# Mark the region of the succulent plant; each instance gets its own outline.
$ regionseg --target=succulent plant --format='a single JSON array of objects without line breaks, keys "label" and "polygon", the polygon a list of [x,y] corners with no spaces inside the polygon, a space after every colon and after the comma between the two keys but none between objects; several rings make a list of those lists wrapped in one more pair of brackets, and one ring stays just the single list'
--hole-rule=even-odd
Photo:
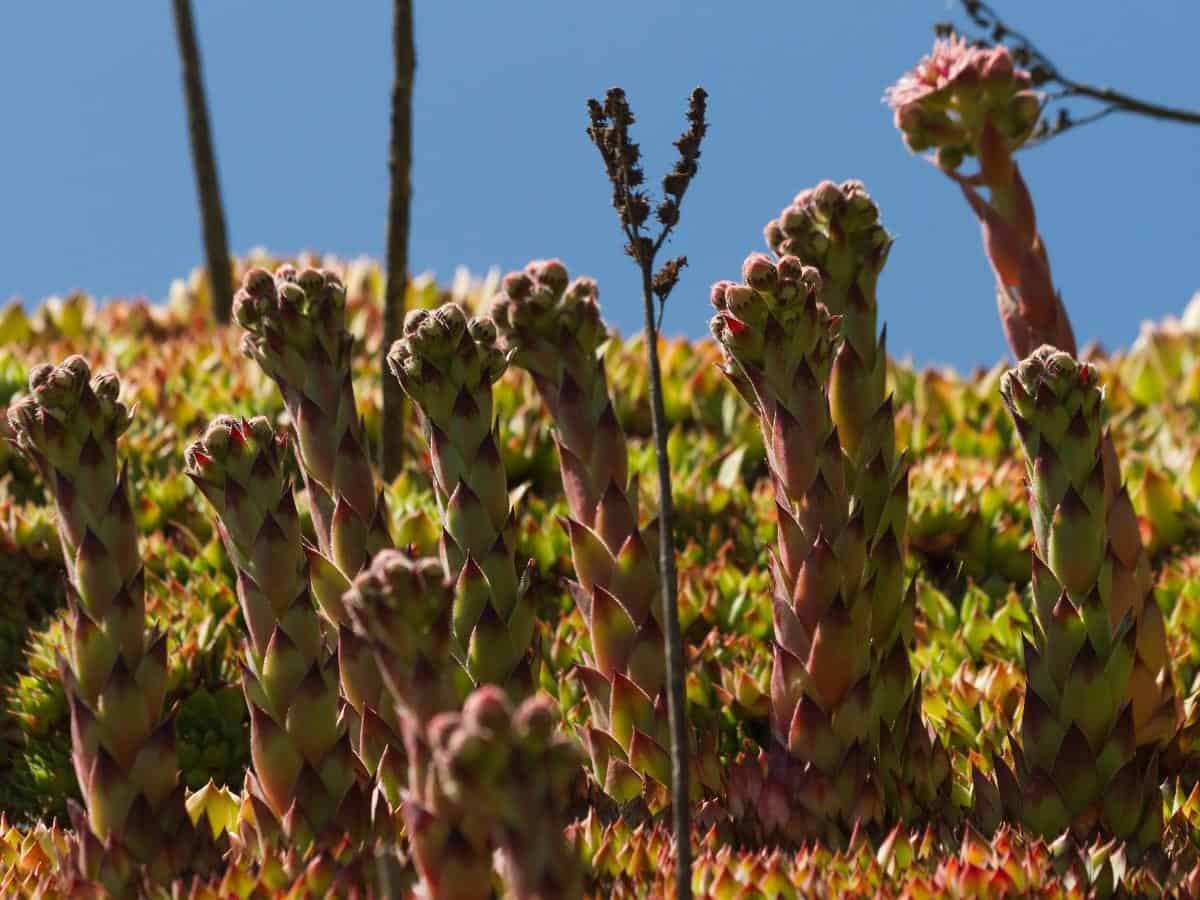
[{"label": "succulent plant", "polygon": [[712,631],[701,646],[699,655],[709,660],[713,671],[711,675],[713,696],[722,710],[734,717],[735,721],[749,725],[759,720],[769,721],[771,704],[770,687],[772,660],[762,641],[756,637],[722,635],[717,631]]},{"label": "succulent plant", "polygon": [[841,341],[836,351],[829,380],[830,411],[843,448],[860,480],[874,457],[884,457],[886,479],[894,466],[892,440],[878,421],[891,411],[886,388],[887,367],[886,332],[877,334],[877,283],[894,240],[879,222],[879,210],[861,181],[846,181],[840,185],[825,181],[801,192],[764,230],[765,242],[780,257],[793,256],[816,268],[821,277],[821,301],[832,315],[839,316]]},{"label": "succulent plant", "polygon": [[[893,399],[887,392],[886,330],[877,336],[877,283],[893,241],[879,221],[879,210],[861,182],[851,180],[839,185],[825,181],[803,192],[764,230],[767,243],[781,258],[791,256],[817,269],[821,279],[821,301],[833,316],[840,316],[840,336],[828,381],[829,412],[847,461],[847,486],[851,497],[861,504],[867,547],[867,585],[871,606],[872,681],[879,719],[879,769],[889,808],[907,822],[946,810],[949,782],[949,760],[920,718],[920,683],[915,684],[908,658],[913,639],[913,597],[905,588],[905,555],[907,539],[909,461],[897,451]],[[769,272],[756,258],[745,265],[748,276],[756,267]]]},{"label": "succulent plant", "polygon": [[292,845],[327,844],[346,832],[362,835],[368,822],[361,768],[351,749],[346,719],[339,712],[337,659],[325,647],[321,622],[312,599],[292,486],[285,479],[286,435],[261,417],[249,421],[221,415],[210,423],[202,439],[189,446],[186,456],[188,474],[213,507],[224,545],[237,574],[237,594],[248,633],[241,679],[250,715],[252,774],[247,774],[247,790],[256,805],[260,835],[277,828]]},{"label": "succulent plant", "polygon": [[299,861],[294,848],[288,848],[263,861],[246,854],[233,856],[223,873],[206,881],[197,880],[173,896],[186,900],[226,900],[230,898],[266,897],[293,900],[323,900],[330,897],[363,898],[408,896],[413,880],[411,868],[405,867],[392,849],[360,848],[344,844],[316,852]]},{"label": "succulent plant", "polygon": [[[582,570],[622,607],[597,482],[614,479],[634,504],[629,474],[652,466],[643,345],[602,331],[590,291],[575,304],[567,274],[544,262],[507,280],[494,310],[516,371],[492,385],[488,422],[506,471],[512,556],[535,559],[524,601],[538,611],[541,698],[527,708],[491,689],[462,707],[473,683],[455,630],[456,582],[437,554],[448,493],[422,476],[419,456],[385,490],[396,540],[347,573],[323,549],[307,490],[283,500],[290,460],[277,428],[224,418],[222,486],[213,517],[180,472],[176,439],[226,409],[297,427],[277,386],[240,358],[236,332],[212,330],[201,311],[74,297],[50,310],[0,313],[0,405],[38,411],[22,394],[41,357],[77,348],[122,365],[121,400],[132,421],[119,440],[93,418],[86,433],[50,427],[65,459],[78,443],[71,485],[27,458],[6,418],[0,429],[0,820],[0,897],[55,899],[127,894],[152,898],[427,896],[670,896],[676,875],[674,840],[654,807],[657,781],[632,773],[628,807],[597,790],[585,738],[597,721],[576,667],[597,669],[628,652],[626,618],[596,616],[560,586],[573,569],[572,534],[551,516],[581,521],[609,555],[583,556]],[[687,700],[701,760],[720,759],[719,795],[692,804],[693,896],[797,898],[813,895],[1200,896],[1200,604],[1196,503],[1200,496],[1196,400],[1197,312],[1150,327],[1127,353],[1088,352],[1088,364],[1046,352],[1005,378],[1004,365],[963,375],[888,361],[887,380],[846,378],[862,351],[850,334],[873,336],[873,377],[883,357],[873,290],[885,234],[854,183],[805,193],[785,252],[817,268],[829,314],[824,395],[763,374],[787,369],[766,347],[803,350],[754,309],[785,319],[780,274],[795,263],[774,258],[775,287],[733,292],[739,353],[760,373],[757,387],[716,342],[663,341],[661,351],[676,505],[681,626],[688,640]],[[858,514],[864,549],[857,571],[868,606],[869,705],[900,704],[893,731],[916,773],[944,771],[912,750],[932,726],[951,754],[952,777],[893,782],[885,728],[865,738],[867,816],[856,829],[814,798],[814,765],[779,742],[776,646],[795,648],[794,633],[771,639],[775,586],[798,570],[778,540],[796,532],[776,509],[776,488],[802,438],[763,433],[759,412],[802,395],[830,405],[804,440],[837,431],[847,525]],[[100,591],[67,519],[86,513],[110,560],[134,558],[142,570],[142,621],[112,615],[144,638],[166,633],[164,720],[173,716],[182,811],[137,821],[160,828],[179,815],[170,850],[185,871],[162,877],[66,807],[91,801],[73,765],[71,707],[56,660],[75,665],[75,622]],[[287,673],[273,631],[316,635],[319,696],[302,712],[296,690],[281,732],[319,740],[332,716],[339,737],[322,770],[293,780],[291,814],[278,817],[255,773],[242,791],[243,767],[288,756],[259,736],[248,714],[239,661],[278,697]],[[887,553],[873,554],[869,485],[863,458],[888,459],[891,478],[911,458],[908,525],[895,504],[877,516],[915,552],[902,556],[907,646],[909,691],[890,694],[879,674],[888,644],[870,633],[881,603],[866,589]],[[378,271],[358,262],[344,307],[344,329],[366,352],[355,355],[356,441],[375,443],[380,372],[366,359],[379,351]],[[611,679],[622,699],[606,727],[629,738],[659,721],[632,662]],[[333,806],[325,780],[348,767],[354,783],[315,842],[304,816]],[[124,481],[136,535],[115,540],[113,494]],[[502,288],[498,273],[453,295],[478,311]],[[67,365],[83,413],[110,391]],[[434,307],[448,296],[427,278],[409,294],[410,307]],[[594,450],[610,403],[623,438]],[[894,448],[873,418],[892,391]],[[569,444],[563,421],[585,407],[591,416]],[[305,256],[294,270],[339,269],[339,260]],[[328,277],[300,306],[318,311],[333,283]],[[573,487],[555,440],[582,461]],[[265,616],[269,664],[252,659]],[[791,522],[810,509],[779,492]],[[282,262],[259,255],[238,264],[238,272]],[[236,422],[250,459],[229,449]],[[1094,588],[1082,588],[1100,545]],[[973,800],[975,828],[957,827]],[[620,463],[625,478],[594,475]]]},{"label": "succulent plant", "polygon": [[414,782],[405,812],[412,849],[425,894],[433,900],[483,900],[492,896],[492,855],[499,848],[507,887],[516,900],[570,900],[582,896],[582,874],[577,855],[564,838],[565,818],[578,763],[574,745],[556,734],[557,715],[545,697],[530,697],[514,710],[503,691],[490,684],[471,693],[461,710],[436,715],[423,732],[410,731],[410,753],[416,754],[415,743],[423,740],[431,763],[424,777]]},{"label": "succulent plant", "polygon": [[549,699],[543,695],[527,699],[512,712],[511,727],[512,750],[505,778],[508,794],[500,821],[497,840],[503,861],[503,870],[508,889],[517,900],[576,900],[583,895],[583,873],[578,856],[566,840],[564,831],[573,795],[573,786],[580,768],[580,753],[574,742],[559,734],[557,709]]},{"label": "succulent plant", "polygon": [[1143,322],[1141,332],[1127,354],[1117,362],[1121,385],[1137,403],[1152,405],[1195,402],[1200,396],[1200,368],[1196,365],[1200,346],[1197,333],[1200,326],[1200,294],[1195,294],[1180,318],[1170,316],[1158,323]]},{"label": "succulent plant", "polygon": [[[665,666],[659,570],[655,551],[658,541],[657,521],[639,525],[638,478],[630,476],[625,435],[615,415],[601,351],[608,332],[600,317],[595,282],[585,277],[571,281],[561,261],[533,261],[522,271],[509,273],[492,304],[491,315],[513,364],[529,372],[556,426],[562,485],[570,512],[566,523],[577,580],[569,583],[570,592],[589,627],[593,658],[576,669],[591,704],[593,725],[584,732],[595,779],[620,803],[644,796],[653,809],[664,805],[671,778],[665,694]],[[703,790],[721,792],[714,759],[707,759],[693,736],[691,791],[698,800]]]},{"label": "succulent plant", "polygon": [[[936,41],[933,52],[889,89],[885,95],[907,146],[914,152],[935,149],[937,167],[957,183],[981,225],[985,250],[996,277],[998,310],[1008,343],[1018,361],[1046,342],[1073,355],[1077,350],[1071,324],[1051,277],[1048,255],[1037,227],[1033,200],[1012,153],[1032,136],[1042,110],[1030,73],[1016,67],[1006,46],[978,47],[954,35]],[[965,176],[956,171],[966,156],[975,156],[980,166],[977,175]],[[988,188],[987,201],[978,193],[979,186]]]},{"label": "succulent plant", "polygon": [[[343,670],[343,685],[352,688],[347,701],[358,705],[364,721],[359,753],[370,770],[376,770],[390,806],[397,810],[420,761],[405,759],[405,729],[422,729],[434,715],[458,707],[459,696],[466,695],[465,674],[450,656],[450,619],[454,594],[437,559],[415,559],[395,549],[380,551],[356,578],[343,600],[349,619],[354,623],[357,652],[351,657],[343,643],[340,664],[353,666],[366,674],[350,678]],[[370,684],[371,696],[358,694],[358,687]],[[379,694],[386,691],[387,703]]]},{"label": "succulent plant", "polygon": [[404,810],[408,836],[424,892],[433,900],[484,900],[492,896],[492,859],[495,848],[495,827],[504,805],[498,782],[507,765],[510,748],[506,730],[512,711],[504,694],[490,684],[470,695],[460,712],[448,712],[437,716],[420,731],[410,731],[408,738],[410,756],[430,760],[425,777],[414,781]]},{"label": "succulent plant", "polygon": [[28,829],[19,829],[0,813],[0,895],[17,900],[50,900],[63,895],[57,889],[56,882],[70,860],[71,840],[69,833],[55,824],[48,826],[40,823]]},{"label": "succulent plant", "polygon": [[[600,317],[596,284],[587,277],[571,280],[562,262],[551,260],[530,262],[523,271],[510,272],[502,281],[502,291],[493,299],[489,314],[512,364],[529,372],[555,424],[566,499],[575,519],[593,529],[607,494],[612,490],[623,498],[631,489],[625,436],[611,404],[603,358],[598,354],[609,334]],[[625,537],[635,529],[624,516]]]},{"label": "succulent plant", "polygon": [[351,370],[354,341],[346,327],[346,292],[335,272],[283,264],[272,275],[264,269],[248,269],[234,300],[234,316],[245,331],[241,347],[278,386],[293,426],[296,453],[304,479],[318,547],[305,546],[313,596],[337,633],[338,671],[353,720],[348,723],[350,743],[370,773],[394,785],[395,773],[378,773],[383,745],[391,748],[390,765],[403,773],[403,745],[390,703],[380,703],[383,687],[372,651],[354,632],[341,600],[354,577],[378,551],[391,546],[383,492],[376,490],[364,431],[354,399],[354,381]]},{"label": "succulent plant", "polygon": [[163,708],[167,690],[167,650],[165,634],[147,626],[143,569],[128,482],[117,454],[118,439],[131,422],[130,410],[119,400],[120,383],[114,374],[93,374],[84,358],[74,355],[58,366],[42,365],[29,372],[29,394],[7,410],[17,445],[38,468],[58,510],[59,529],[68,576],[65,651],[58,664],[70,710],[73,764],[87,812],[76,817],[84,876],[102,881],[116,895],[131,893],[136,869],[143,868],[153,879],[168,879],[187,869],[191,848],[176,754],[173,717]]},{"label": "succulent plant", "polygon": [[1115,837],[1145,845],[1157,839],[1163,824],[1156,780],[1159,752],[1176,731],[1178,716],[1162,617],[1152,592],[1150,569],[1115,451],[1104,425],[1103,395],[1095,368],[1049,346],[1039,349],[1003,378],[1002,391],[1025,450],[1034,533],[1033,590],[1036,624],[1033,642],[1026,641],[1024,652],[1028,681],[1015,776],[1001,763],[997,766],[1000,800],[1007,812],[1049,838],[1069,827],[1084,835],[1100,824]]},{"label": "succulent plant", "polygon": [[272,275],[261,267],[248,270],[235,299],[235,317],[245,331],[242,342],[243,352],[277,383],[294,429],[296,453],[303,474],[321,553],[349,580],[366,565],[375,552],[391,545],[382,493],[376,490],[365,437],[357,410],[351,370],[353,339],[345,325],[345,290],[339,278],[331,271],[282,265]]},{"label": "succulent plant", "polygon": [[391,763],[403,768],[402,746],[389,702],[381,704],[382,683],[372,652],[354,632],[340,600],[354,578],[375,553],[391,545],[383,492],[376,489],[364,430],[357,409],[351,368],[354,339],[346,328],[346,293],[341,281],[334,272],[308,267],[300,271],[286,263],[272,274],[261,268],[248,269],[234,301],[234,316],[245,330],[241,348],[277,383],[292,423],[297,458],[303,475],[319,547],[306,546],[313,592],[320,608],[338,632],[339,669],[343,692],[355,716],[349,727],[352,745],[370,772],[392,782],[392,776],[377,772],[381,746],[391,746]]},{"label": "succulent plant", "polygon": [[1012,461],[996,464],[990,460],[950,453],[928,454],[909,472],[913,489],[909,506],[909,549],[923,555],[926,564],[946,559],[962,565],[964,572],[981,582],[993,574],[1022,584],[1030,578],[1028,512],[1025,500],[1023,467]]},{"label": "succulent plant", "polygon": [[496,327],[488,317],[469,320],[462,307],[452,302],[433,311],[412,310],[406,318],[403,337],[394,344],[388,355],[389,368],[420,411],[433,469],[433,478],[442,520],[441,555],[444,569],[456,583],[451,632],[466,670],[475,684],[502,684],[523,695],[531,692],[534,681],[531,645],[534,634],[534,615],[514,560],[515,533],[506,479],[494,428],[492,385],[504,372],[508,361],[496,345]]},{"label": "succulent plant", "polygon": [[832,365],[838,324],[819,301],[820,274],[790,255],[775,263],[758,253],[746,259],[743,284],[722,281],[713,287],[712,301],[717,313],[709,327],[726,352],[725,372],[759,415],[769,470],[775,486],[778,530],[777,547],[773,555],[775,639],[771,724],[775,739],[799,764],[795,815],[804,819],[803,829],[843,841],[855,822],[877,822],[884,808],[881,788],[873,771],[878,699],[872,695],[871,658],[872,597],[864,576],[867,546],[862,503],[850,504],[844,458],[824,387]]},{"label": "succulent plant", "polygon": [[197,791],[213,780],[222,785],[237,785],[242,782],[250,751],[246,737],[246,710],[244,698],[235,686],[223,686],[212,691],[202,687],[195,690],[180,705],[175,719],[182,779],[189,789]]},{"label": "succulent plant", "polygon": [[[953,843],[942,840],[932,828],[916,829],[897,824],[878,841],[857,840],[849,849],[837,852],[816,842],[791,853],[772,847],[743,849],[728,845],[716,828],[698,839],[692,883],[693,896],[704,898],[740,897],[791,900],[812,896],[994,897],[1091,896],[1188,896],[1200,879],[1200,871],[1187,865],[1163,878],[1146,866],[1134,866],[1125,846],[1109,841],[1078,842],[1063,840],[1048,843],[1005,825],[988,841],[972,830]],[[628,898],[669,895],[674,871],[662,861],[669,857],[670,835],[661,827],[634,826],[621,821],[605,826],[594,820],[585,820],[573,826],[574,839],[598,876],[605,879],[607,897]]]}]

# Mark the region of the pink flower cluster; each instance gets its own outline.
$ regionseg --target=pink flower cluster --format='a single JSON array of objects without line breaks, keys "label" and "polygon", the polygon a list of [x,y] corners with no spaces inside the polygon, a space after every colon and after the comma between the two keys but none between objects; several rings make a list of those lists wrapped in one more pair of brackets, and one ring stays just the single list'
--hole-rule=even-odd
[{"label": "pink flower cluster", "polygon": [[885,99],[894,111],[896,127],[903,133],[910,150],[919,151],[932,147],[942,151],[949,168],[955,168],[963,155],[974,155],[979,135],[988,119],[1015,147],[1027,138],[1040,113],[1040,101],[1033,91],[1030,73],[1015,67],[1008,49],[1004,46],[982,47],[971,45],[958,35],[936,40],[933,50],[885,92]]},{"label": "pink flower cluster", "polygon": [[932,53],[922,58],[913,70],[906,73],[886,91],[885,98],[892,108],[898,110],[954,86],[975,86],[981,84],[995,84],[1011,81],[1016,89],[1027,89],[1031,84],[1028,72],[1015,68],[1007,48],[1003,46],[987,48],[969,45],[959,34],[937,40]]}]

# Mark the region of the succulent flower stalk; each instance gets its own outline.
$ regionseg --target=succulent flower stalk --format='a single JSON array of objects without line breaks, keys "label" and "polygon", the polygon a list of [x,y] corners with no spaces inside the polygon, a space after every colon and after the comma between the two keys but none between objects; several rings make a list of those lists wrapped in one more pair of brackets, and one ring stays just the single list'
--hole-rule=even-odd
[{"label": "succulent flower stalk", "polygon": [[1031,829],[1050,838],[1069,827],[1082,834],[1100,826],[1117,838],[1145,845],[1161,832],[1161,803],[1155,778],[1159,752],[1176,731],[1178,716],[1162,617],[1152,592],[1152,575],[1113,445],[1103,424],[1103,396],[1093,367],[1047,345],[1004,375],[1001,390],[1025,451],[1034,534],[1033,587],[1036,625],[1033,642],[1025,641],[1025,667],[1028,680],[1015,777],[1000,763],[996,766],[1001,799],[1010,816],[1022,818]]},{"label": "succulent flower stalk", "polygon": [[[450,658],[450,620],[453,604],[453,587],[446,581],[440,561],[433,559],[415,559],[398,550],[381,550],[355,579],[344,600],[357,644],[370,658],[348,657],[343,646],[340,661],[377,673],[387,698],[350,696],[349,702],[380,710],[377,723],[365,717],[359,754],[368,768],[376,771],[390,806],[397,810],[409,782],[420,778],[421,759],[405,760],[405,729],[423,729],[436,714],[458,708],[458,697],[465,692],[457,676],[463,670]],[[365,678],[349,679],[343,670],[343,686],[360,684]]]},{"label": "succulent flower stalk", "polygon": [[775,739],[801,767],[793,790],[807,829],[842,841],[856,822],[875,822],[882,810],[882,796],[872,771],[877,714],[871,686],[871,596],[864,576],[867,546],[862,503],[850,503],[844,458],[824,387],[832,367],[838,322],[819,301],[820,274],[791,255],[774,262],[759,253],[746,260],[743,283],[721,282],[713,287],[712,302],[717,311],[709,327],[725,353],[725,372],[758,414],[776,496],[777,544],[773,557],[775,639],[771,723]]},{"label": "succulent flower stalk", "polygon": [[310,268],[300,271],[286,264],[272,274],[261,268],[249,269],[235,298],[235,317],[244,330],[242,349],[278,384],[296,436],[296,453],[306,486],[320,551],[349,580],[380,550],[391,545],[382,493],[376,488],[364,432],[357,411],[351,370],[353,339],[345,323],[345,288],[333,272]]},{"label": "succulent flower stalk", "polygon": [[578,855],[566,840],[565,829],[575,781],[580,766],[579,751],[574,743],[558,733],[558,716],[555,704],[543,694],[523,702],[512,714],[512,751],[505,779],[509,789],[499,827],[497,839],[503,860],[507,886],[517,900],[576,900],[583,895],[583,873]]},{"label": "succulent flower stalk", "polygon": [[881,225],[877,206],[861,182],[848,180],[840,185],[825,181],[801,192],[763,231],[767,244],[779,257],[792,256],[817,269],[821,277],[821,301],[832,315],[840,317],[841,342],[835,354],[829,382],[831,416],[838,429],[842,448],[857,470],[865,467],[872,457],[894,455],[894,450],[873,425],[887,397],[886,328],[882,335],[877,333],[877,284],[894,239]]},{"label": "succulent flower stalk", "polygon": [[511,709],[503,692],[490,685],[478,689],[466,701],[461,712],[446,712],[435,717],[425,728],[407,733],[410,757],[430,759],[425,777],[413,780],[411,793],[403,811],[412,853],[425,893],[432,900],[486,900],[492,896],[492,871],[496,826],[504,805],[499,786],[510,757],[508,728]]},{"label": "succulent flower stalk", "polygon": [[286,433],[277,431],[264,416],[249,420],[220,416],[210,424],[203,438],[187,448],[187,472],[214,509],[223,543],[237,573],[237,594],[248,632],[241,680],[250,714],[253,774],[246,777],[250,796],[257,811],[260,835],[276,827],[291,843],[302,846],[341,837],[345,830],[361,835],[368,816],[360,766],[351,749],[346,718],[340,713],[338,659],[326,650],[321,622],[310,591],[307,561],[291,484],[285,480]]},{"label": "succulent flower stalk", "polygon": [[[352,745],[368,770],[387,785],[394,786],[397,772],[403,770],[403,744],[391,701],[383,701],[383,681],[372,650],[353,629],[341,600],[352,580],[376,553],[391,546],[383,493],[376,489],[364,431],[357,412],[351,367],[353,339],[345,323],[346,292],[340,280],[332,271],[283,265],[273,275],[261,268],[249,269],[235,298],[234,315],[245,331],[241,349],[277,383],[292,422],[296,451],[308,495],[319,547],[305,546],[314,597],[337,633],[341,690],[354,715],[349,727]],[[387,788],[388,799],[395,799],[394,787]]]},{"label": "succulent flower stalk", "polygon": [[[529,372],[556,426],[566,497],[573,517],[593,530],[598,516],[611,519],[603,503],[610,488],[624,496],[630,491],[626,440],[611,403],[604,363],[599,353],[609,334],[600,316],[597,286],[587,276],[570,280],[565,266],[558,260],[530,262],[523,271],[511,272],[503,279],[501,292],[493,299],[490,314],[506,349],[511,353],[511,363]],[[612,537],[625,539],[637,528],[624,517],[622,533]]]},{"label": "succulent flower stalk", "polygon": [[530,697],[514,710],[503,691],[490,684],[470,694],[461,710],[437,715],[422,732],[410,732],[410,745],[423,740],[425,750],[409,746],[414,755],[427,753],[432,761],[424,777],[415,782],[405,810],[412,849],[425,894],[432,900],[481,900],[492,897],[492,862],[495,849],[500,851],[508,894],[519,900],[573,900],[583,895],[581,860],[565,838],[566,814],[578,763],[575,746],[556,733],[557,717],[552,703],[545,697]]},{"label": "succulent flower stalk", "polygon": [[[957,184],[981,225],[984,248],[996,276],[999,313],[1009,346],[1019,361],[1043,344],[1049,344],[1074,355],[1076,351],[1074,334],[1061,299],[1053,284],[1047,253],[1037,228],[1033,200],[1012,154],[1033,135],[1042,106],[1029,73],[1015,67],[1006,47],[977,48],[956,35],[936,41],[933,53],[886,91],[886,97],[907,146],[914,152],[935,149],[937,167]],[[966,156],[975,156],[980,170],[967,177],[957,171]],[[977,189],[987,188],[987,200]]]},{"label": "succulent flower stalk", "polygon": [[[638,478],[629,476],[626,438],[614,411],[600,348],[609,336],[601,319],[595,282],[588,278],[569,279],[566,268],[557,260],[531,262],[524,270],[508,274],[490,312],[513,363],[529,372],[556,426],[562,484],[570,512],[566,525],[577,579],[568,586],[589,628],[593,654],[589,663],[576,670],[590,701],[594,724],[585,734],[595,778],[620,803],[645,795],[653,808],[665,804],[670,782],[669,738],[665,693],[665,667],[655,521],[639,525]],[[715,761],[696,744],[690,754],[693,792],[698,799],[702,788],[719,792]],[[613,726],[622,721],[637,723],[628,728]]]},{"label": "succulent flower stalk", "polygon": [[[824,181],[798,195],[765,230],[766,243],[780,258],[791,256],[816,269],[821,279],[821,300],[831,314],[840,317],[841,342],[836,349],[828,381],[829,412],[846,458],[849,495],[861,505],[867,546],[867,590],[871,597],[872,689],[880,721],[880,772],[890,808],[909,822],[947,807],[949,782],[949,759],[920,719],[920,684],[915,684],[908,657],[913,640],[914,598],[905,585],[909,461],[896,451],[894,406],[887,389],[886,329],[877,336],[877,283],[893,241],[879,221],[879,210],[861,182],[850,180],[839,185]],[[750,257],[745,271],[767,270],[765,257]]]},{"label": "succulent flower stalk", "polygon": [[388,356],[390,368],[420,412],[433,469],[433,480],[442,520],[441,556],[445,570],[455,581],[455,597],[451,622],[456,651],[474,683],[507,685],[520,695],[530,693],[533,683],[531,646],[535,622],[531,602],[517,572],[514,557],[515,536],[506,478],[493,423],[492,385],[505,372],[507,360],[496,344],[496,326],[485,316],[469,321],[462,307],[452,302],[433,311],[411,310],[405,320],[404,336],[394,344]]},{"label": "succulent flower stalk", "polygon": [[39,470],[57,507],[61,542],[68,575],[65,656],[58,661],[70,711],[73,764],[86,809],[86,820],[76,814],[82,876],[100,881],[118,897],[131,892],[142,868],[152,879],[173,879],[189,864],[192,846],[176,752],[173,713],[163,709],[167,688],[167,635],[146,624],[143,567],[125,467],[118,461],[117,442],[132,420],[129,409],[119,400],[120,381],[110,372],[93,376],[84,358],[74,355],[58,366],[42,365],[30,371],[28,395],[9,408],[8,419],[16,443]]}]

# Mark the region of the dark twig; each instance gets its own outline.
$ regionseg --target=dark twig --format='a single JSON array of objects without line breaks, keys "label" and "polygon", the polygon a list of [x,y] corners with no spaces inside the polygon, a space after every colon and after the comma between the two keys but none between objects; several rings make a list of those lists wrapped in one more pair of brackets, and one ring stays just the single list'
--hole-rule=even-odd
[{"label": "dark twig", "polygon": [[191,9],[190,0],[172,0],[175,27],[181,64],[188,122],[190,147],[201,215],[210,289],[214,316],[218,323],[227,324],[230,319],[233,295],[233,279],[224,214],[206,104],[200,58]]},{"label": "dark twig", "polygon": [[[594,99],[587,101],[591,123],[587,133],[599,151],[613,191],[612,201],[627,241],[626,252],[636,261],[641,273],[653,431],[655,441],[660,497],[660,565],[665,650],[669,685],[667,700],[671,736],[673,824],[676,850],[676,897],[680,900],[691,900],[691,871],[688,738],[683,651],[678,615],[677,582],[673,540],[673,505],[662,382],[657,346],[662,310],[686,263],[686,257],[671,258],[655,272],[655,258],[678,222],[682,199],[697,171],[702,141],[706,132],[706,92],[698,87],[691,95],[687,117],[689,125],[675,145],[680,153],[673,168],[662,180],[662,198],[653,211],[661,229],[654,239],[643,230],[652,212],[645,188],[639,148],[628,136],[634,118],[622,88],[609,89],[603,104]],[[657,318],[653,307],[656,296],[660,305]]]},{"label": "dark twig", "polygon": [[[1059,88],[1048,97],[1050,103],[1076,98],[1083,98],[1104,104],[1101,110],[1077,117],[1068,108],[1059,108],[1053,117],[1042,120],[1025,146],[1033,146],[1072,129],[1097,121],[1113,113],[1127,113],[1162,120],[1200,126],[1200,112],[1146,101],[1117,90],[1077,81],[1067,76],[1024,34],[1008,25],[990,5],[980,0],[960,0],[965,13],[975,26],[986,33],[986,37],[980,37],[979,42],[1006,43],[1016,63],[1029,70],[1035,86],[1054,85]],[[953,30],[952,26],[938,25],[938,31]]]},{"label": "dark twig", "polygon": [[[389,167],[390,182],[386,242],[386,284],[383,302],[383,338],[380,350],[382,371],[388,372],[387,356],[393,343],[402,336],[408,280],[408,243],[410,220],[412,114],[412,99],[415,70],[415,53],[412,0],[395,0],[393,31],[394,79],[392,97]],[[405,396],[398,380],[386,376],[383,380],[383,398],[381,416],[381,474],[389,482],[400,474],[403,463]]]}]

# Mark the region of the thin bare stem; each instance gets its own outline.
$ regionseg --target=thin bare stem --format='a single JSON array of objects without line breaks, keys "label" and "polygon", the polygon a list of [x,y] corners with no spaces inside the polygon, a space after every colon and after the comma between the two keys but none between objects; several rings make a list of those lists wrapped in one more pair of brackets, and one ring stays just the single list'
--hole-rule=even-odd
[{"label": "thin bare stem", "polygon": [[[395,74],[392,93],[391,134],[389,161],[390,184],[386,244],[386,286],[383,301],[383,337],[380,350],[382,371],[387,372],[387,356],[393,343],[402,336],[408,278],[408,241],[410,220],[412,115],[412,94],[416,66],[412,0],[394,0],[393,46]],[[405,395],[397,379],[385,377],[383,381],[383,397],[381,421],[381,469],[383,478],[388,481],[398,476],[403,466],[404,445]]]},{"label": "thin bare stem", "polygon": [[190,0],[172,0],[174,21],[181,64],[189,131],[189,140],[198,198],[201,209],[203,234],[214,317],[219,324],[228,324],[231,315],[233,294],[233,277],[228,248],[227,232],[211,135],[198,45],[195,33]]},{"label": "thin bare stem", "polygon": [[653,435],[655,443],[659,492],[660,562],[665,650],[668,676],[668,714],[671,733],[673,826],[676,846],[676,895],[679,900],[690,900],[691,870],[688,732],[682,639],[678,613],[677,578],[673,534],[674,509],[667,441],[669,428],[666,421],[658,347],[658,331],[655,314],[651,264],[641,265],[643,298]]},{"label": "thin bare stem", "polygon": [[[691,886],[689,730],[687,718],[683,645],[678,613],[677,578],[673,533],[674,510],[668,449],[668,435],[658,348],[660,314],[686,260],[683,256],[667,261],[656,273],[655,258],[678,222],[681,201],[698,169],[700,146],[706,130],[706,93],[698,87],[692,94],[688,112],[689,127],[675,144],[680,153],[674,168],[663,178],[663,197],[654,211],[661,228],[655,240],[642,233],[652,210],[642,186],[644,181],[638,146],[631,140],[627,129],[635,121],[622,89],[610,89],[604,104],[589,100],[590,136],[601,155],[613,192],[613,200],[627,244],[626,253],[635,260],[641,274],[652,421],[659,487],[660,567],[664,645],[668,682],[667,701],[671,743],[672,777],[672,812],[676,854],[676,898],[690,900]],[[659,315],[655,315],[655,296],[659,301]]]},{"label": "thin bare stem", "polygon": [[1200,112],[1144,101],[1110,88],[1093,86],[1088,84],[1074,81],[1061,76],[1062,83],[1067,87],[1068,95],[1086,97],[1107,103],[1113,111],[1126,112],[1163,120],[1195,125],[1200,125]]},{"label": "thin bare stem", "polygon": [[1120,111],[1115,107],[1105,107],[1092,113],[1078,118],[1066,117],[1060,114],[1055,123],[1049,126],[1035,130],[1034,135],[1025,143],[1024,148],[1036,146],[1068,130],[1092,123]]}]

